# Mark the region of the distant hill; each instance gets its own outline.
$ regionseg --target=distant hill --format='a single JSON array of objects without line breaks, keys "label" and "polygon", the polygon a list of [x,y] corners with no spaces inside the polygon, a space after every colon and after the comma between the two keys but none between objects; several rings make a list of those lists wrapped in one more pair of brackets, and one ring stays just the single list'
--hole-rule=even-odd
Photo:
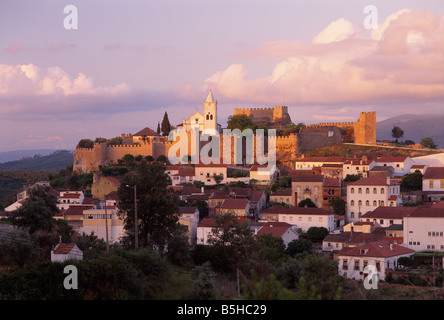
[{"label": "distant hill", "polygon": [[444,148],[444,115],[403,115],[387,119],[383,121],[377,122],[377,140],[395,140],[392,136],[392,130],[394,126],[399,126],[404,132],[404,136],[398,141],[412,140],[416,143],[420,142],[423,137],[432,137],[434,141],[438,146],[438,148]]},{"label": "distant hill", "polygon": [[20,150],[8,151],[0,152],[0,163],[8,162],[10,161],[21,160],[24,158],[34,157],[36,155],[45,156],[57,151],[56,149],[37,149],[33,150]]},{"label": "distant hill", "polygon": [[20,160],[6,162],[4,163],[0,163],[0,170],[21,170],[44,171],[58,171],[64,169],[68,166],[71,166],[73,163],[73,153],[70,151],[63,150],[61,151],[56,151],[48,155],[44,156],[38,156],[38,155]]}]

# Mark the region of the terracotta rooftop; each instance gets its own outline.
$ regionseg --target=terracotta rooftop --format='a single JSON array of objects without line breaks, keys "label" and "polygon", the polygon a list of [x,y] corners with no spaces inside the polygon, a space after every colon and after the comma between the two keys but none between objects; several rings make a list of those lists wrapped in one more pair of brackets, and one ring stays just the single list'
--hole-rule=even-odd
[{"label": "terracotta rooftop", "polygon": [[265,192],[264,190],[252,190],[250,194],[249,199],[251,201],[255,201],[253,202],[259,201]]},{"label": "terracotta rooftop", "polygon": [[190,213],[194,214],[197,208],[197,207],[192,206],[192,207],[183,206],[179,206],[178,211],[179,214]]},{"label": "terracotta rooftop", "polygon": [[75,247],[75,243],[59,243],[55,248],[53,252],[55,254],[66,254],[70,253],[73,248]]},{"label": "terracotta rooftop", "polygon": [[274,237],[281,237],[288,229],[292,227],[290,224],[282,222],[268,222],[260,228],[257,233],[257,236],[266,234],[270,234]]},{"label": "terracotta rooftop", "polygon": [[[375,257],[389,257],[401,255],[410,253],[414,253],[415,251],[399,245],[393,244],[383,241],[368,243],[358,247],[349,247],[341,249],[338,253],[338,255],[343,256],[352,256]],[[390,248],[392,245],[392,249]]]},{"label": "terracotta rooftop", "polygon": [[342,162],[340,163],[344,162],[344,158],[340,157],[305,157],[303,158],[295,161],[298,162]]},{"label": "terracotta rooftop", "polygon": [[66,215],[83,215],[83,211],[86,210],[92,209],[94,207],[91,205],[72,205],[61,214]]},{"label": "terracotta rooftop", "polygon": [[334,242],[350,244],[358,244],[379,241],[383,240],[386,235],[386,228],[376,227],[370,232],[362,232],[354,231],[353,233],[349,231],[343,232],[339,234],[329,234],[324,238],[323,242]]},{"label": "terracotta rooftop", "polygon": [[120,180],[114,177],[109,176],[105,176],[102,178],[105,178],[111,182],[112,183],[116,185],[116,186],[120,186]]},{"label": "terracotta rooftop", "polygon": [[387,186],[388,184],[386,179],[380,177],[374,176],[372,176],[367,178],[358,180],[353,182],[348,183],[348,185],[353,186]]},{"label": "terracotta rooftop", "polygon": [[444,209],[440,208],[438,208],[416,207],[414,211],[410,213],[407,217],[428,218],[444,218]]},{"label": "terracotta rooftop", "polygon": [[423,179],[444,179],[444,167],[428,167],[423,177]]},{"label": "terracotta rooftop", "polygon": [[243,199],[225,199],[221,206],[221,209],[245,209],[249,202],[249,200],[247,199],[241,198]]},{"label": "terracotta rooftop", "polygon": [[386,163],[393,162],[403,162],[409,157],[403,156],[398,157],[392,156],[393,157],[386,156],[388,157],[381,157],[376,159],[375,161],[378,162]]},{"label": "terracotta rooftop", "polygon": [[323,182],[324,180],[324,176],[322,175],[295,175],[293,176],[292,177],[292,182]]},{"label": "terracotta rooftop", "polygon": [[413,212],[418,208],[414,207],[387,207],[383,206],[385,207],[379,207],[372,211],[370,211],[361,216],[361,219],[366,219],[364,218],[371,219],[402,219]]},{"label": "terracotta rooftop", "polygon": [[340,187],[340,180],[338,179],[330,178],[326,178],[324,181],[323,186],[326,187]]},{"label": "terracotta rooftop", "polygon": [[307,215],[333,215],[333,213],[325,209],[319,208],[315,208],[307,207],[309,208],[301,207],[287,207],[279,205],[274,205],[260,212],[263,213],[285,214]]},{"label": "terracotta rooftop", "polygon": [[353,159],[349,159],[344,162],[344,164],[355,165],[368,165],[373,161],[367,160]]},{"label": "terracotta rooftop", "polygon": [[134,134],[133,136],[161,136],[158,133],[147,127],[145,127],[145,128]]}]

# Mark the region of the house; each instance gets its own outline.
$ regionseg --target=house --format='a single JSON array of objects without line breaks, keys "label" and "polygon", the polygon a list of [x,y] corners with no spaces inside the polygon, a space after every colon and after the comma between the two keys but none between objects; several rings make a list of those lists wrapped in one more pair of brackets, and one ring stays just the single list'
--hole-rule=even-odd
[{"label": "house", "polygon": [[[212,218],[208,218],[204,217],[199,223],[197,227],[197,235],[196,244],[208,245],[210,237],[213,235],[213,229],[217,227],[217,223],[216,219]],[[250,231],[251,229],[254,233],[254,229],[258,227],[258,223],[257,225],[253,227],[248,220],[240,219],[233,220],[237,223],[248,223],[250,226]]]},{"label": "house", "polygon": [[410,169],[410,173],[413,173],[417,171],[422,172],[420,173],[424,174],[428,166],[426,165],[414,164],[416,165],[412,165]]},{"label": "house", "polygon": [[93,174],[93,183],[91,187],[91,194],[97,199],[104,200],[105,195],[106,195],[113,191],[117,191],[120,186],[120,181],[116,178],[109,176],[103,176],[101,173],[97,172]]},{"label": "house", "polygon": [[444,252],[444,209],[438,208],[417,207],[414,211],[404,217],[403,231],[404,239],[404,246],[413,250],[418,251],[430,250]]},{"label": "house", "polygon": [[79,205],[83,203],[84,199],[84,195],[82,191],[60,191],[60,193],[58,197],[57,206],[60,210],[64,210],[68,208],[72,205]]},{"label": "house", "polygon": [[270,202],[279,203],[283,203],[289,205],[293,205],[292,198],[292,191],[289,187],[288,189],[284,189],[274,192],[272,192],[269,196],[269,200]]},{"label": "house", "polygon": [[192,245],[196,244],[197,234],[197,228],[199,221],[199,211],[197,207],[189,207],[179,206],[178,211],[176,215],[177,215],[179,219],[178,223],[187,227],[188,232],[189,242]]},{"label": "house", "polygon": [[338,164],[342,165],[344,162],[344,158],[340,157],[305,157],[303,158],[295,161],[295,169],[298,170],[313,170],[314,167],[322,167],[323,164]]},{"label": "house", "polygon": [[262,235],[271,234],[272,237],[282,238],[286,248],[290,242],[299,238],[299,235],[293,226],[287,223],[281,222],[267,222],[259,228],[255,229],[254,236],[255,237]]},{"label": "house", "polygon": [[369,211],[361,216],[359,220],[365,222],[371,222],[378,223],[382,227],[387,228],[394,224],[402,225],[403,223],[404,217],[408,215],[417,209],[416,207],[379,207],[371,211]]},{"label": "house", "polygon": [[23,200],[19,200],[10,205],[5,208],[6,213],[7,212],[11,212],[16,210],[20,208],[23,204],[25,200],[25,199]]},{"label": "house", "polygon": [[292,205],[296,206],[303,200],[309,198],[319,208],[321,208],[323,204],[323,187],[324,177],[321,175],[296,175],[292,177],[292,186],[291,184],[292,192]]},{"label": "house", "polygon": [[422,190],[425,191],[435,191],[440,193],[444,193],[444,166],[439,166],[441,167],[430,167],[428,168],[423,176],[423,186]]},{"label": "house", "polygon": [[193,183],[195,179],[195,169],[192,167],[181,167],[177,172],[177,173],[171,175],[170,177],[172,181],[172,185],[174,186],[186,183]]},{"label": "house", "polygon": [[230,212],[234,213],[237,217],[246,218],[247,218],[251,217],[250,208],[251,208],[249,200],[244,198],[238,199],[233,199],[229,198],[231,199],[225,199],[222,204],[220,208],[220,212],[221,214],[225,213]]},{"label": "house", "polygon": [[331,200],[337,198],[341,198],[342,196],[341,180],[334,178],[326,178],[323,183],[323,206],[321,206],[325,209],[329,209],[330,207]]},{"label": "house", "polygon": [[335,230],[335,223],[334,214],[327,210],[320,208],[291,207],[286,207],[279,205],[274,205],[264,210],[259,214],[261,221],[278,222],[285,222],[300,228],[305,232],[311,227],[323,227],[330,231]]},{"label": "house", "polygon": [[54,262],[63,262],[69,260],[83,260],[83,252],[79,249],[75,243],[63,243],[60,241],[54,248],[51,252],[51,261]]},{"label": "house", "polygon": [[356,223],[352,222],[344,226],[342,232],[332,232],[323,239],[322,246],[323,251],[338,251],[346,247],[358,247],[364,244],[371,242],[381,241],[385,239],[386,235],[386,228],[380,227],[377,223],[369,222],[364,222],[360,221]]},{"label": "house", "polygon": [[200,163],[195,165],[195,175],[194,180],[203,182],[206,185],[216,185],[217,183],[215,176],[221,176],[220,184],[226,184],[227,178],[227,165],[222,163],[222,160],[220,164],[211,163],[209,164],[204,164]]},{"label": "house", "polygon": [[254,217],[257,218],[260,212],[266,208],[267,202],[267,196],[264,190],[251,190],[249,197],[250,210],[250,214],[253,214]]},{"label": "house", "polygon": [[395,176],[394,173],[394,168],[391,166],[374,166],[373,168],[368,171],[367,176],[369,177],[373,177],[375,176],[383,178],[383,179],[392,178]]},{"label": "house", "polygon": [[[78,229],[78,231],[81,235],[84,231],[88,235],[93,232],[100,239],[106,240],[108,231],[108,239],[109,243],[118,242],[125,234],[123,218],[118,215],[119,210],[114,206],[104,206],[98,209],[93,208],[82,210],[82,216],[81,225]],[[68,219],[72,218],[73,219],[75,215],[73,214],[68,216]],[[74,223],[72,219],[68,223]],[[72,210],[73,207],[69,208]]]},{"label": "house", "polygon": [[405,156],[389,156],[385,157],[380,157],[376,159],[375,160],[375,165],[378,166],[389,166],[393,168],[394,170],[393,174],[396,175],[404,175],[410,173],[411,166],[415,164],[415,162],[409,157]]},{"label": "house", "polygon": [[210,196],[207,202],[208,204],[208,215],[209,217],[213,217],[220,213],[220,208],[225,199],[230,199],[231,197],[230,192],[228,191],[214,191]]},{"label": "house", "polygon": [[377,272],[378,278],[380,280],[385,280],[386,275],[389,270],[394,270],[398,263],[398,259],[402,257],[408,257],[415,253],[414,250],[398,245],[384,241],[377,242],[371,242],[358,247],[348,247],[341,249],[337,254],[338,268],[339,274],[349,279],[364,280],[366,276],[367,267],[373,266]]},{"label": "house", "polygon": [[83,214],[84,210],[88,210],[93,209],[93,205],[74,205],[76,206],[71,206],[63,211],[63,210],[54,216],[54,218],[59,219],[63,219],[76,231],[80,233],[81,233],[80,230],[83,226],[83,222],[84,216]]},{"label": "house", "polygon": [[321,173],[324,177],[329,178],[338,179],[342,179],[343,177],[343,164],[328,163],[324,163],[320,168]]},{"label": "house", "polygon": [[371,160],[361,159],[348,159],[350,160],[346,160],[343,164],[343,175],[344,179],[347,175],[357,175],[361,177],[362,178],[367,178],[368,176],[368,172],[375,166],[375,162]]},{"label": "house", "polygon": [[265,184],[270,185],[273,181],[279,177],[280,172],[276,165],[253,165],[250,169],[249,174],[250,172],[250,180],[256,180],[261,184]]},{"label": "house", "polygon": [[145,127],[145,128],[132,135],[133,140],[132,143],[138,143],[142,144],[147,142],[160,141],[161,141],[161,135],[151,129],[147,127]]},{"label": "house", "polygon": [[[401,201],[399,196],[400,194],[400,184],[378,177],[371,177],[348,183],[347,186],[347,202],[346,217],[348,222],[354,221],[358,221],[361,216],[366,212],[375,210],[378,207],[389,206],[390,204],[395,205],[399,205]],[[392,197],[389,202],[389,198],[394,195],[398,196],[394,201]]]}]

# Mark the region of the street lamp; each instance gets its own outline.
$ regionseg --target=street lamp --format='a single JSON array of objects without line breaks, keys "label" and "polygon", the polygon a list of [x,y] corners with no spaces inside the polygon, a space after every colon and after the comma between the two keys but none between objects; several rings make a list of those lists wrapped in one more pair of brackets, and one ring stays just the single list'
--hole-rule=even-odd
[{"label": "street lamp", "polygon": [[126,185],[126,187],[134,189],[134,200],[135,218],[135,223],[134,221],[135,229],[135,247],[137,250],[138,246],[138,225],[137,220],[138,222],[137,211],[137,190],[136,185],[132,186],[128,185]]}]

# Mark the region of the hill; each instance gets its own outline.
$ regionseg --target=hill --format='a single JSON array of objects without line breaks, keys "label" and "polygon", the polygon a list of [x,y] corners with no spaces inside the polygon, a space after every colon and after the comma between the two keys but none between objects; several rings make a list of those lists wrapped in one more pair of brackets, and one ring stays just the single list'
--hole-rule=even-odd
[{"label": "hill", "polygon": [[420,142],[423,137],[432,137],[434,141],[438,146],[438,148],[444,148],[444,126],[442,125],[444,122],[444,115],[440,114],[435,115],[403,115],[387,119],[383,121],[377,122],[377,140],[395,140],[392,136],[392,130],[394,126],[400,127],[404,132],[404,136],[399,141],[412,140],[416,143]]},{"label": "hill", "polygon": [[0,163],[2,163],[19,160],[26,158],[34,157],[35,155],[44,156],[45,156],[57,151],[58,150],[52,149],[36,149],[34,150],[20,150],[8,151],[0,152]]},{"label": "hill", "polygon": [[63,150],[61,151],[57,151],[45,156],[36,155],[31,158],[27,158],[20,160],[6,162],[0,164],[0,171],[22,170],[41,171],[58,171],[64,169],[68,166],[71,166],[73,163],[73,153],[69,151]]}]

